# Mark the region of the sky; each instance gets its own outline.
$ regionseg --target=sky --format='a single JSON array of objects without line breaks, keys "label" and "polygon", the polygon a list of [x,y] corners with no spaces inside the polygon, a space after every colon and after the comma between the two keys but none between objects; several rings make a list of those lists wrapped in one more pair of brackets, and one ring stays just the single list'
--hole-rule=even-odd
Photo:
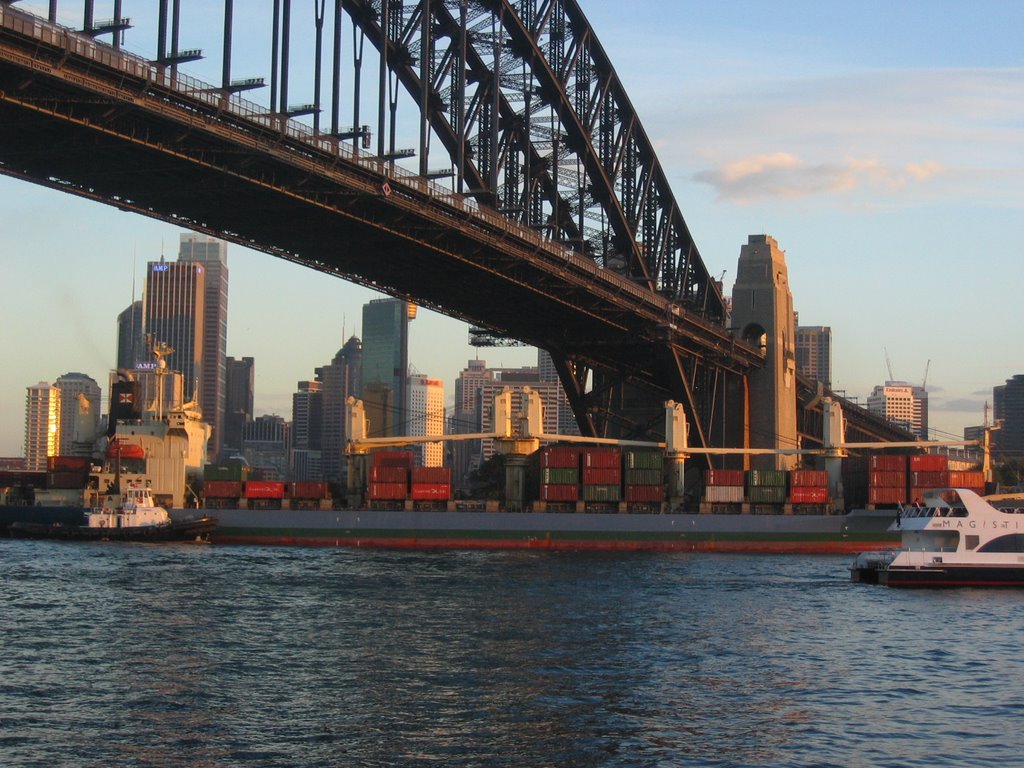
[{"label": "sky", "polygon": [[[873,387],[892,379],[928,385],[931,425],[942,438],[982,422],[993,387],[1024,371],[1024,50],[1024,3],[1003,0],[851,3],[658,0],[579,0],[652,142],[710,274],[723,276],[729,293],[740,249],[750,234],[768,233],[786,253],[790,283],[801,324],[832,327],[833,388],[863,402]],[[26,387],[72,372],[88,373],[104,388],[115,361],[117,314],[140,294],[146,261],[176,257],[180,228],[0,176],[0,250],[4,264],[0,312],[4,362],[0,369],[0,457],[23,454]],[[255,411],[290,417],[291,392],[335,355],[349,335],[360,332],[361,306],[377,294],[325,275],[231,244],[228,355],[256,358]],[[520,348],[472,349],[465,324],[422,310],[410,329],[410,360],[416,371],[444,380],[450,404],[458,372],[477,356],[495,367],[535,364],[536,351]],[[182,70],[210,83],[220,80],[220,3],[183,0],[183,48],[200,47],[211,57]],[[236,0],[234,77],[269,76],[269,41],[245,41],[248,29],[269,30],[266,2]],[[156,49],[152,3],[124,0],[125,13],[136,25],[124,47],[146,56]],[[304,73],[294,62],[290,102],[312,101],[298,82]],[[313,28],[301,1],[292,19],[296,36]],[[21,2],[17,8],[45,13],[45,2]],[[100,1],[94,18],[113,16]]]}]

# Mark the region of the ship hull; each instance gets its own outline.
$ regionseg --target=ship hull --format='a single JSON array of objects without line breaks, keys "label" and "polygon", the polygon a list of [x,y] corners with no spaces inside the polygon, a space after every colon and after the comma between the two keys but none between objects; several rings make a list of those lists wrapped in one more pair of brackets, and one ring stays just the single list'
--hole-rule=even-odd
[{"label": "ship hull", "polygon": [[18,521],[11,523],[8,529],[11,538],[34,539],[51,539],[85,541],[147,541],[151,542],[186,541],[208,536],[217,528],[217,519],[207,516],[200,518],[187,520],[183,519],[164,525],[141,526],[114,528],[94,527],[83,525],[70,525],[62,523],[49,523]]},{"label": "ship hull", "polygon": [[965,587],[969,586],[988,587],[1024,587],[1024,567],[1010,565],[1006,566],[954,566],[908,567],[889,567],[878,572],[878,583],[892,587]]},{"label": "ship hull", "polygon": [[[469,512],[341,510],[266,510],[216,509],[219,526],[210,537],[214,543],[424,549],[454,549],[640,551],[681,551],[771,553],[853,553],[866,547],[897,543],[897,536],[886,530],[890,519],[884,515],[725,515]],[[186,510],[172,511],[172,516]]]}]

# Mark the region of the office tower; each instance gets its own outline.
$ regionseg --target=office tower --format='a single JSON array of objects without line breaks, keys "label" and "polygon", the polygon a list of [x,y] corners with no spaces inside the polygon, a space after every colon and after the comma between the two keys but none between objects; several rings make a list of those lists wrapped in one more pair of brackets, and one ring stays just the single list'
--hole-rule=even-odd
[{"label": "office tower", "polygon": [[821,382],[826,388],[831,389],[831,373],[832,367],[831,344],[831,328],[827,326],[796,326],[796,356],[797,372],[813,380]]},{"label": "office tower", "polygon": [[1024,459],[1024,374],[1017,374],[1004,383],[993,388],[993,414],[997,423],[1002,422],[1001,428],[992,433],[992,441],[999,451],[1000,458]]},{"label": "office tower", "polygon": [[290,425],[283,417],[275,415],[262,415],[246,424],[243,430],[242,454],[252,468],[260,470],[263,479],[269,481],[282,480],[287,477],[288,456],[290,447]]},{"label": "office tower", "polygon": [[906,382],[887,381],[885,385],[876,385],[867,399],[867,410],[896,424],[922,439],[928,439],[928,395],[924,387],[912,385]]},{"label": "office tower", "polygon": [[27,388],[26,405],[25,447],[26,467],[29,471],[46,471],[48,457],[59,455],[59,447],[61,408],[61,394],[59,389],[46,382],[41,382]]},{"label": "office tower", "polygon": [[407,434],[408,411],[406,378],[408,370],[408,339],[409,321],[415,317],[416,306],[402,300],[389,298],[374,300],[363,306],[362,321],[363,330],[362,349],[362,397],[365,406],[370,436],[391,436]]},{"label": "office tower", "polygon": [[213,427],[209,454],[214,458],[219,457],[224,438],[224,421],[226,409],[228,294],[227,244],[211,236],[191,232],[180,235],[179,262],[201,264],[205,269],[202,345],[198,400],[206,422]]},{"label": "office tower", "polygon": [[320,481],[322,476],[323,397],[321,388],[322,382],[318,381],[301,381],[297,383],[297,390],[292,397],[292,409],[291,454],[290,458],[291,478],[297,481]]},{"label": "office tower", "polygon": [[[480,391],[485,382],[493,380],[495,374],[486,366],[486,361],[477,359],[468,361],[466,368],[461,371],[455,383],[455,395],[454,412],[449,430],[453,434],[469,434],[482,432]],[[481,440],[454,441],[449,444],[450,462],[454,484],[458,487],[465,487],[464,481],[469,473],[479,468],[481,461]]]},{"label": "office tower", "polygon": [[254,360],[251,356],[238,359],[229,356],[226,360],[226,387],[224,425],[224,432],[221,449],[223,455],[228,455],[240,451],[244,425],[254,418]]},{"label": "office tower", "polygon": [[117,322],[117,369],[133,369],[142,364],[152,362],[152,356],[145,342],[143,304],[142,300],[136,300],[118,315]]},{"label": "office tower", "polygon": [[316,370],[322,398],[321,463],[324,481],[341,482],[345,477],[344,452],[349,433],[345,403],[347,396],[362,398],[361,377],[363,362],[363,345],[359,338],[352,336],[337,353],[330,364]]},{"label": "office tower", "polygon": [[[408,387],[409,418],[407,436],[444,436],[445,428],[444,381],[416,374],[409,376]],[[445,449],[443,443],[422,443],[414,447],[419,454],[421,466],[436,467],[443,466]]]},{"label": "office tower", "polygon": [[556,399],[557,411],[557,433],[567,435],[579,435],[579,427],[564,390],[552,359],[549,353],[542,349],[538,349],[538,368],[541,381],[558,385],[559,394]]},{"label": "office tower", "polygon": [[61,406],[59,456],[91,456],[94,443],[98,435],[101,406],[101,390],[96,381],[86,374],[69,372],[61,376],[54,382],[54,386],[60,390],[60,400]]}]

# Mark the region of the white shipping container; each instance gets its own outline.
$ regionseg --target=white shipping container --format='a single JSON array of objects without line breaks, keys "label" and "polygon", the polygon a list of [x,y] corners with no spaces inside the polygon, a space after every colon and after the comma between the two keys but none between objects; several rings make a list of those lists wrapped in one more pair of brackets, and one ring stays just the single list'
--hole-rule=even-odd
[{"label": "white shipping container", "polygon": [[705,501],[711,503],[742,503],[744,500],[744,486],[705,486]]}]

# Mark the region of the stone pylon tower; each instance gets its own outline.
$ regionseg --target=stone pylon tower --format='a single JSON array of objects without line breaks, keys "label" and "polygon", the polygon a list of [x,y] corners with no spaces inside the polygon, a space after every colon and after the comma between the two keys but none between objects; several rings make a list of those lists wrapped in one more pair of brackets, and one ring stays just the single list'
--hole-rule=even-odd
[{"label": "stone pylon tower", "polygon": [[[741,249],[732,297],[732,326],[742,339],[765,350],[765,365],[749,375],[749,415],[748,424],[749,448],[798,448],[797,419],[795,336],[795,320],[784,252],[779,249],[775,239],[767,235],[752,235]],[[795,456],[754,456],[749,466],[759,469],[791,469],[797,461]]]}]

